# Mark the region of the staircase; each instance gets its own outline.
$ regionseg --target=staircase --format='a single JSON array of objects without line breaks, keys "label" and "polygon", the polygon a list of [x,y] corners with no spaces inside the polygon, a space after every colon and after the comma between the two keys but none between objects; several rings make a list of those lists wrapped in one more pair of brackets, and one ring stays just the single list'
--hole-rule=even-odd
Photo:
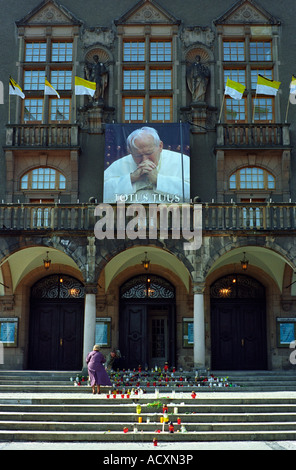
[{"label": "staircase", "polygon": [[[204,381],[205,377],[197,377],[187,372],[174,374],[174,381],[164,381],[172,375],[153,373],[115,373],[112,377],[117,393],[113,399],[112,387],[109,395],[109,387],[102,387],[102,394],[93,396],[86,381],[77,386],[70,379],[81,373],[65,372],[0,371],[0,441],[26,441],[59,442],[63,441],[98,442],[152,442],[155,437],[159,441],[177,442],[202,441],[269,441],[296,440],[296,378],[294,372],[235,372],[219,374],[220,381]],[[164,403],[168,408],[168,420],[174,423],[174,433],[168,433],[168,423],[161,423]],[[140,403],[142,412],[137,413],[137,407]],[[191,398],[192,391],[196,391],[196,398]]]}]

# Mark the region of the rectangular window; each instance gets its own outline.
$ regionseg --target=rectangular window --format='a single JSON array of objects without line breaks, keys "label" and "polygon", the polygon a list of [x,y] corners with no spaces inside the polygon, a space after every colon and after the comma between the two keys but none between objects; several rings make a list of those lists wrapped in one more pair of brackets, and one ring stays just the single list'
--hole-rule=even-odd
[{"label": "rectangular window", "polygon": [[258,98],[253,100],[253,106],[255,107],[254,112],[254,121],[273,121],[273,99],[271,98]]},{"label": "rectangular window", "polygon": [[24,73],[24,90],[44,90],[45,80],[45,70],[25,70]]},{"label": "rectangular window", "polygon": [[259,74],[263,76],[268,79],[272,80],[273,78],[273,71],[270,69],[252,69],[251,72],[251,88],[256,90],[258,77]]},{"label": "rectangular window", "polygon": [[172,99],[168,97],[169,98],[162,98],[154,97],[156,98],[151,98],[151,121],[154,122],[167,122],[171,121],[172,113]]},{"label": "rectangular window", "polygon": [[150,90],[168,90],[172,89],[172,70],[170,69],[151,69],[150,72]]},{"label": "rectangular window", "polygon": [[72,61],[73,51],[73,44],[70,42],[53,42],[52,45],[51,58],[52,62],[70,62]]},{"label": "rectangular window", "polygon": [[150,61],[153,62],[165,62],[172,61],[172,46],[171,42],[165,41],[154,41],[150,43]]},{"label": "rectangular window", "polygon": [[226,83],[228,78],[231,80],[241,84],[242,85],[246,86],[246,71],[243,69],[224,69],[224,86],[226,86]]},{"label": "rectangular window", "polygon": [[56,121],[68,122],[70,119],[70,106],[71,100],[69,99],[51,99],[50,102],[50,118],[51,122],[58,122]]},{"label": "rectangular window", "polygon": [[130,41],[128,42],[124,42],[123,47],[123,61],[128,62],[138,62],[145,61],[145,42],[143,41]]},{"label": "rectangular window", "polygon": [[24,102],[24,122],[42,122],[43,104],[43,99],[25,99]]},{"label": "rectangular window", "polygon": [[225,100],[226,104],[226,120],[229,122],[245,122],[246,120],[246,99],[238,100],[228,98]]},{"label": "rectangular window", "polygon": [[46,43],[44,42],[27,42],[25,48],[25,61],[28,62],[46,62]]},{"label": "rectangular window", "polygon": [[226,61],[231,61],[236,62],[245,60],[245,44],[244,42],[236,41],[232,41],[230,42],[224,42],[223,45],[223,60]]},{"label": "rectangular window", "polygon": [[240,189],[264,189],[264,177],[263,170],[259,168],[253,167],[255,168],[249,168],[241,169],[240,172]]},{"label": "rectangular window", "polygon": [[32,184],[31,188],[34,189],[55,189],[56,172],[54,169],[46,168],[40,168],[32,171]]},{"label": "rectangular window", "polygon": [[123,103],[123,116],[124,122],[144,122],[144,111],[145,113],[144,104],[144,98],[140,97],[138,98],[124,98]]},{"label": "rectangular window", "polygon": [[145,73],[144,69],[133,69],[131,70],[124,70],[123,73],[123,89],[126,90],[144,90],[145,88]]},{"label": "rectangular window", "polygon": [[72,71],[70,70],[52,70],[51,73],[51,85],[57,90],[71,90],[72,88]]},{"label": "rectangular window", "polygon": [[272,59],[272,53],[271,42],[265,42],[254,41],[250,42],[250,60],[259,62],[264,61],[271,61]]}]

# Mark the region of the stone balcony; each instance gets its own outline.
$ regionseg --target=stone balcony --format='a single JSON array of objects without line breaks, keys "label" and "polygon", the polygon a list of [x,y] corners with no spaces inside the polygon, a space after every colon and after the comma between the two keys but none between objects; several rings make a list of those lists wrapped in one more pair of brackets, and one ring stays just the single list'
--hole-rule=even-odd
[{"label": "stone balcony", "polygon": [[[246,233],[250,232],[277,231],[291,231],[296,230],[296,203],[264,203],[260,204],[250,203],[226,203],[222,204],[214,203],[204,203],[200,206],[202,210],[202,226],[204,232],[226,231],[233,232],[243,231]],[[94,231],[95,224],[99,219],[95,214],[96,204],[5,204],[1,203],[0,208],[0,235],[13,231],[35,231],[39,233],[43,231]],[[146,219],[142,221],[143,227],[147,229],[148,238],[148,228],[156,228],[155,223],[149,216],[149,206],[146,206]],[[114,225],[115,231],[117,226],[117,207],[113,204],[114,214]],[[183,206],[174,204],[180,215],[181,227]],[[168,230],[172,231],[172,217],[171,214],[168,218]],[[160,225],[160,219],[158,214],[156,226],[159,231]],[[192,215],[194,206],[191,205]],[[126,216],[126,223],[130,220]]]},{"label": "stone balcony", "polygon": [[78,126],[73,124],[15,124],[6,126],[6,147],[21,148],[72,148],[78,147]]},{"label": "stone balcony", "polygon": [[290,144],[289,124],[257,123],[259,124],[227,124],[223,123],[217,125],[217,148],[276,148],[288,148]]}]

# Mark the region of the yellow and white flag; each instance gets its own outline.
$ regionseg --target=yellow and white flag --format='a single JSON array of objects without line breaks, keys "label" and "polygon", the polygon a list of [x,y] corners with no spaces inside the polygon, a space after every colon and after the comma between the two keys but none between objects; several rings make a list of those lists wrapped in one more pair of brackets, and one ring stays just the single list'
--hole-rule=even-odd
[{"label": "yellow and white flag", "polygon": [[233,81],[228,78],[227,77],[227,81],[225,89],[225,95],[227,95],[234,99],[241,100],[244,92],[246,88],[245,86],[237,82]]},{"label": "yellow and white flag", "polygon": [[59,94],[51,84],[45,78],[45,83],[44,94],[47,95],[53,95],[58,97],[59,99],[60,97],[60,95]]},{"label": "yellow and white flag", "polygon": [[256,94],[261,95],[271,95],[276,96],[279,88],[281,84],[281,82],[270,80],[259,74],[258,76],[257,83]]},{"label": "yellow and white flag", "polygon": [[15,95],[20,96],[23,100],[25,97],[25,95],[22,90],[20,86],[10,77],[9,84],[9,94],[11,95]]},{"label": "yellow and white flag", "polygon": [[292,80],[290,84],[290,94],[292,95],[296,95],[296,79],[293,75],[292,77]]},{"label": "yellow and white flag", "polygon": [[89,95],[93,97],[95,93],[96,89],[96,82],[94,82],[88,81],[79,77],[75,76],[75,95]]}]

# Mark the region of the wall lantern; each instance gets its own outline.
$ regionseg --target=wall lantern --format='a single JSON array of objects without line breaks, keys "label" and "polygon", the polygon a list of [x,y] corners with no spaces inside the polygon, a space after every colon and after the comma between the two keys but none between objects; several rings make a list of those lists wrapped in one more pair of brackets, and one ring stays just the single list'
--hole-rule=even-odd
[{"label": "wall lantern", "polygon": [[48,257],[48,253],[49,253],[47,250],[46,254],[47,253],[46,257],[43,261],[44,267],[47,271],[49,269],[51,264],[51,260]]},{"label": "wall lantern", "polygon": [[245,252],[243,252],[244,256],[242,260],[241,261],[241,266],[243,271],[246,271],[247,270],[249,261],[246,259]]}]

